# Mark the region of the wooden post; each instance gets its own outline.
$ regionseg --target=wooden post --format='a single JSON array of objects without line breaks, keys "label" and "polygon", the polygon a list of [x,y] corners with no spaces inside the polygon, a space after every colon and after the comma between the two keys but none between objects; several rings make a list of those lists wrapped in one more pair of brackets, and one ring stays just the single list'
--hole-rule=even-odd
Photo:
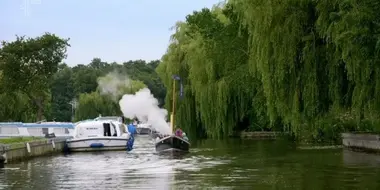
[{"label": "wooden post", "polygon": [[173,134],[174,132],[174,128],[175,124],[174,122],[175,118],[174,120],[175,110],[175,100],[176,102],[175,97],[176,97],[175,94],[175,90],[176,92],[175,85],[176,87],[175,82],[176,81],[174,78],[173,83],[173,94],[172,92],[173,96],[172,108],[171,119],[170,117],[171,121],[170,125],[171,131]]}]

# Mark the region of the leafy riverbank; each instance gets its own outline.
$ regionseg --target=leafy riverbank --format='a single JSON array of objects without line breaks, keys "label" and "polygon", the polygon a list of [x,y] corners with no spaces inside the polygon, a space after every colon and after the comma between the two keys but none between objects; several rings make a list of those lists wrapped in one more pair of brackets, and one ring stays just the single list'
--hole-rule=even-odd
[{"label": "leafy riverbank", "polygon": [[[241,131],[276,131],[289,133],[296,141],[339,143],[341,132],[353,131],[380,132],[380,39],[380,5],[377,0],[351,0],[339,1],[323,0],[315,1],[293,0],[230,0],[211,9],[206,8],[189,14],[183,22],[178,22],[175,26],[175,32],[171,38],[171,43],[161,61],[152,61],[148,63],[140,60],[126,62],[122,64],[104,62],[97,58],[87,65],[78,65],[72,68],[60,63],[65,58],[69,40],[48,33],[36,38],[18,37],[14,42],[4,42],[0,50],[0,101],[5,103],[0,108],[0,120],[21,121],[33,121],[45,118],[49,120],[64,121],[70,120],[75,107],[75,119],[79,120],[104,115],[121,115],[118,103],[100,92],[99,82],[112,83],[107,74],[117,71],[130,77],[120,83],[128,86],[122,91],[131,93],[146,85],[162,105],[167,101],[166,107],[171,113],[172,92],[183,90],[182,97],[177,99],[176,124],[188,132],[197,136],[215,138],[226,137]],[[180,76],[182,85],[176,85],[178,89],[172,89],[173,74]]]},{"label": "leafy riverbank", "polygon": [[[380,50],[380,38],[377,34],[380,28],[377,24],[380,20],[380,5],[376,0],[354,1],[331,1],[327,0],[315,1],[289,0],[273,1],[251,0],[232,0],[211,9],[203,9],[188,15],[185,21],[177,23],[175,32],[172,36],[172,42],[163,58],[163,62],[156,69],[167,88],[166,102],[170,102],[173,89],[171,76],[176,73],[182,77],[184,97],[178,101],[177,121],[178,125],[197,134],[202,134],[216,138],[230,135],[235,131],[250,129],[252,131],[281,131],[290,132],[296,140],[322,142],[339,142],[341,131],[379,131],[380,123],[378,116],[380,112]],[[168,104],[167,109],[172,110]]]}]

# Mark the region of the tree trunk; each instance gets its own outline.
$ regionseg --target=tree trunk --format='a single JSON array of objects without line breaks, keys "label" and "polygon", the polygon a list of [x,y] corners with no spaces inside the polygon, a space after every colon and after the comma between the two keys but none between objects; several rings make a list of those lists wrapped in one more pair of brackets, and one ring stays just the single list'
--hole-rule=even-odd
[{"label": "tree trunk", "polygon": [[38,107],[37,114],[37,121],[41,121],[43,118],[43,107],[42,109],[39,105]]},{"label": "tree trunk", "polygon": [[43,104],[43,98],[35,98],[34,101],[37,106],[37,121],[39,121],[43,120],[44,109]]},{"label": "tree trunk", "polygon": [[29,93],[25,91],[24,92],[29,98],[37,107],[37,121],[39,121],[43,120],[44,108],[44,98],[43,96],[37,97],[36,97]]}]

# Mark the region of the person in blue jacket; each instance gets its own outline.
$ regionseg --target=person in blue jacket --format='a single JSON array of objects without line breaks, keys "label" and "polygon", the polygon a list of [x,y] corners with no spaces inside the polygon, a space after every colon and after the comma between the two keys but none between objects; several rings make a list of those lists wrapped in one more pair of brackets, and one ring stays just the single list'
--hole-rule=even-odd
[{"label": "person in blue jacket", "polygon": [[128,131],[130,134],[130,138],[127,143],[127,151],[131,151],[133,149],[134,139],[134,135],[137,134],[136,127],[135,123],[136,123],[138,122],[134,122],[134,123],[132,123],[127,126],[128,130]]},{"label": "person in blue jacket", "polygon": [[136,133],[137,135],[136,127],[137,126],[133,124],[129,124],[128,127],[128,131],[133,137]]}]

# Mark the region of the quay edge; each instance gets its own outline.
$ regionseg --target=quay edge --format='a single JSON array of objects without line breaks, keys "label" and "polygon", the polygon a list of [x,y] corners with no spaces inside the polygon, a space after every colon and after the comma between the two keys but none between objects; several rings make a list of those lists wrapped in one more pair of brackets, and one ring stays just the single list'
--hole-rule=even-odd
[{"label": "quay edge", "polygon": [[42,139],[40,140],[36,140],[29,142],[24,142],[8,144],[0,144],[0,162],[7,163],[12,162],[30,159],[31,158],[39,156],[51,155],[57,153],[61,153],[63,152],[65,148],[66,140],[64,139]]},{"label": "quay edge", "polygon": [[373,153],[380,153],[380,136],[379,134],[363,132],[356,132],[354,133],[342,133],[342,141],[343,147],[351,150],[358,151]]},{"label": "quay edge", "polygon": [[241,132],[238,136],[243,139],[276,139],[276,138],[281,136],[286,135],[286,133],[280,132],[262,132],[258,131],[256,132]]}]

